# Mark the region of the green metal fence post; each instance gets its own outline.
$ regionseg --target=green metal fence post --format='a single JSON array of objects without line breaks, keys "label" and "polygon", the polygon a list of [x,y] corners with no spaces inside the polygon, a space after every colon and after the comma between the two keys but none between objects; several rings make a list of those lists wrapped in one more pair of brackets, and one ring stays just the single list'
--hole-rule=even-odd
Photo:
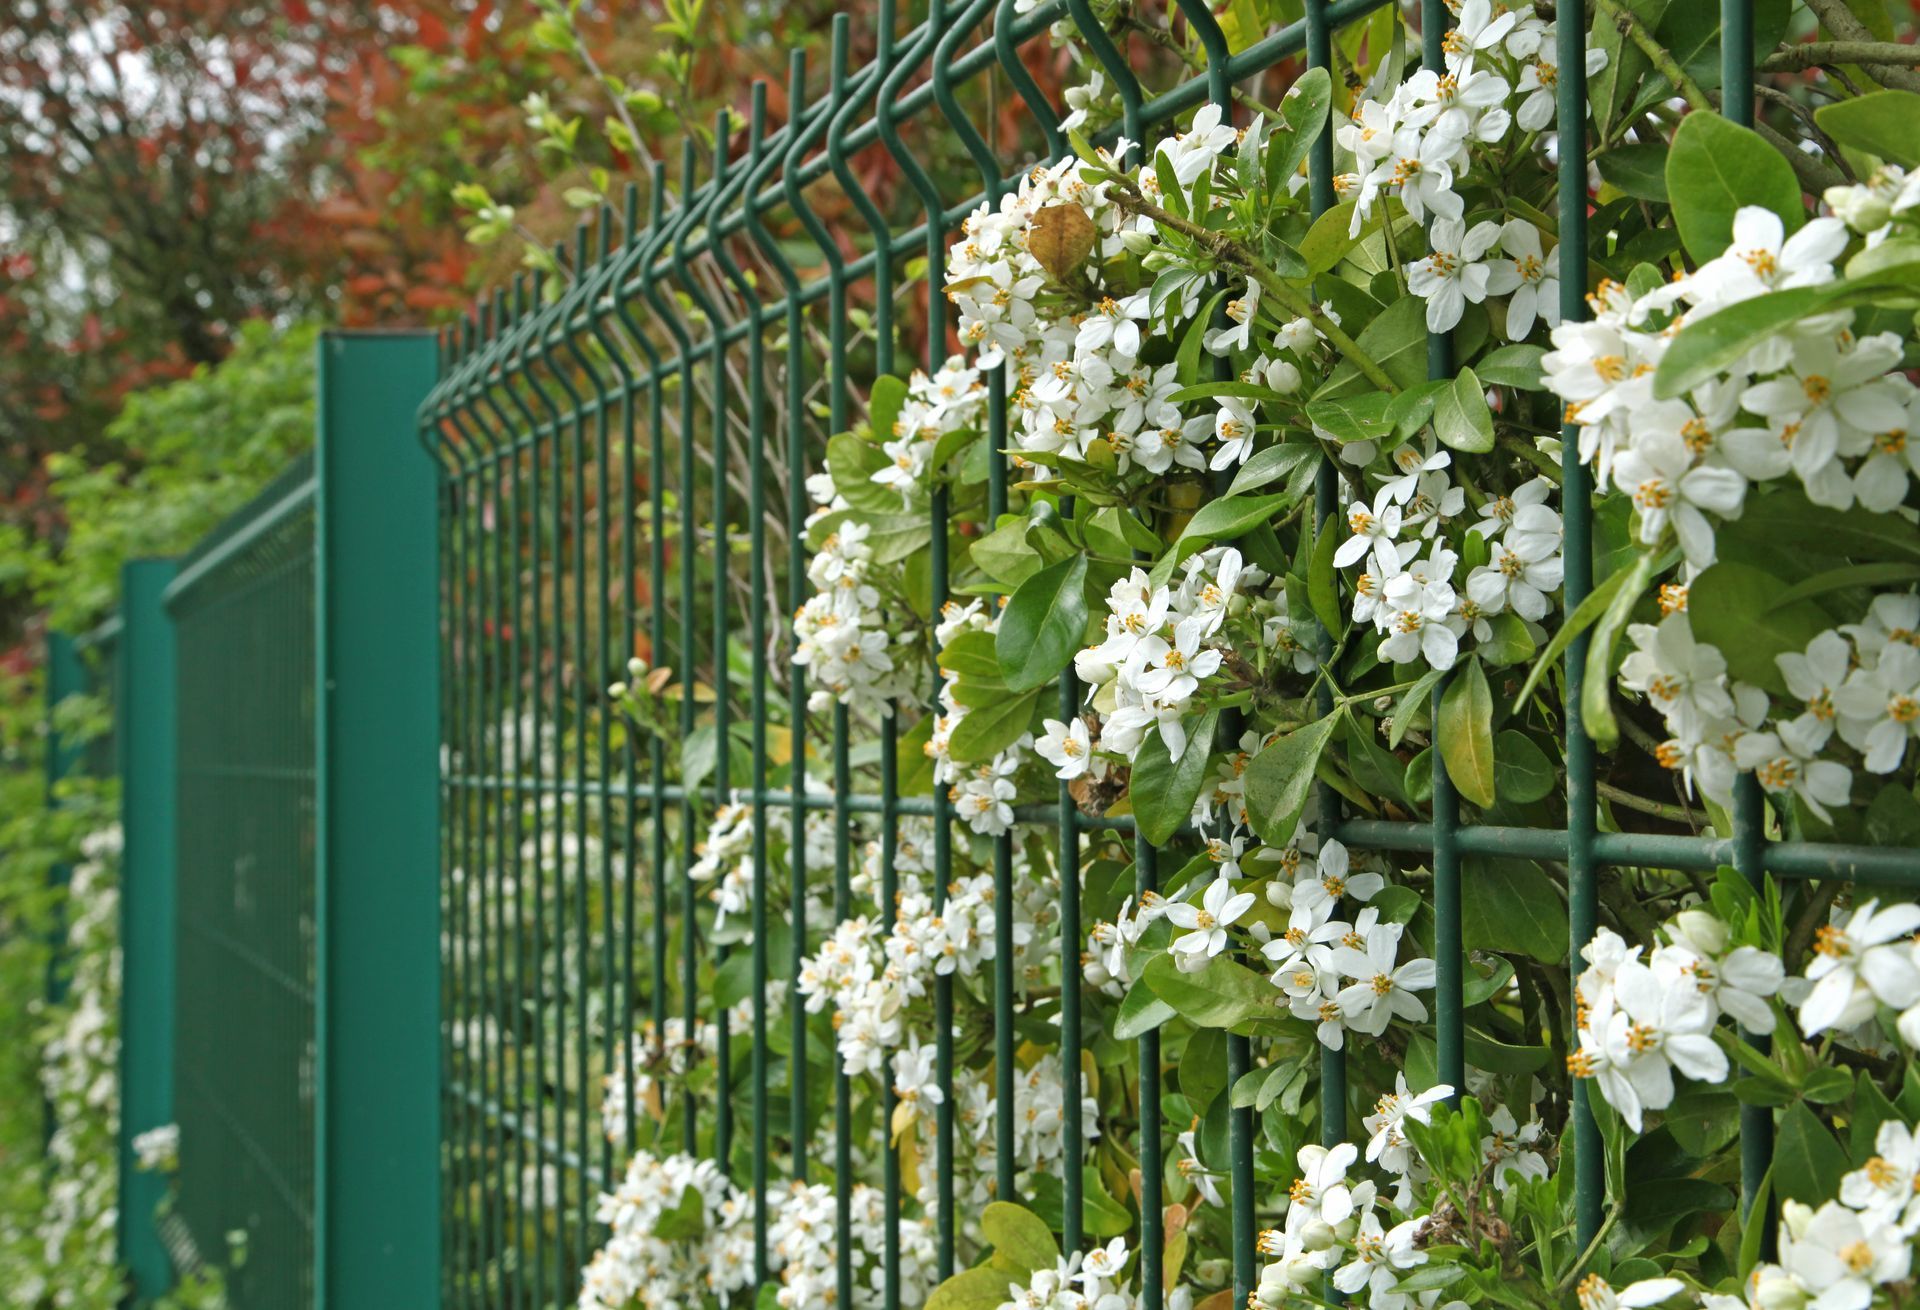
[{"label": "green metal fence post", "polygon": [[123,633],[118,647],[120,700],[116,708],[124,840],[121,936],[123,959],[120,1078],[119,1201],[120,1250],[141,1301],[166,1293],[172,1283],[172,1264],[155,1221],[155,1210],[168,1194],[165,1177],[137,1170],[132,1142],[141,1133],[174,1121],[177,731],[174,627],[161,599],[177,568],[171,559],[130,561],[122,570]]},{"label": "green metal fence post", "polygon": [[318,877],[317,886],[316,1309],[439,1305],[439,896],[437,487],[433,463],[415,440],[413,416],[438,373],[434,339],[426,333],[368,335],[329,333],[319,344],[316,533]]}]

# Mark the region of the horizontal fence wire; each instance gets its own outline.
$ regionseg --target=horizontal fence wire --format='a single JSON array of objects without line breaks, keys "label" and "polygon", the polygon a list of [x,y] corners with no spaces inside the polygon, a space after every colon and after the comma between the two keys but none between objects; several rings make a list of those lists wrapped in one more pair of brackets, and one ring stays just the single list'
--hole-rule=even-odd
[{"label": "horizontal fence wire", "polygon": [[225,1265],[228,1304],[247,1310],[311,1305],[314,1293],[315,895],[314,483],[310,466],[302,460],[186,557],[166,595],[178,645],[176,1108],[183,1146],[177,1184],[176,1261],[184,1253]]},{"label": "horizontal fence wire", "polygon": [[[443,463],[447,1304],[532,1306],[569,1298],[599,1236],[594,1203],[639,1143],[709,1155],[755,1196],[755,1270],[769,1274],[767,1193],[785,1180],[828,1182],[845,1232],[856,1162],[878,1154],[888,1245],[877,1257],[881,1305],[901,1304],[899,1160],[874,1125],[854,1126],[846,1075],[811,1086],[798,964],[852,912],[855,816],[876,818],[880,931],[892,923],[903,819],[929,818],[936,907],[955,866],[951,805],[942,793],[902,795],[896,748],[921,705],[872,726],[881,749],[859,751],[847,707],[813,715],[783,617],[806,600],[805,478],[823,467],[825,438],[850,426],[858,377],[894,371],[896,347],[917,339],[930,372],[948,356],[941,286],[947,241],[963,217],[1009,190],[1027,166],[1062,157],[1060,118],[1027,71],[1057,20],[1098,31],[1086,1],[930,3],[925,21],[897,34],[893,0],[882,0],[855,69],[849,20],[836,20],[824,81],[794,54],[782,126],[769,127],[765,85],[755,85],[744,135],[723,116],[706,178],[690,145],[675,188],[656,165],[644,218],[635,191],[446,338],[442,380],[421,412],[422,436]],[[1460,881],[1466,856],[1525,856],[1566,867],[1573,962],[1597,926],[1597,882],[1606,867],[1647,867],[1920,885],[1911,852],[1766,840],[1758,790],[1742,787],[1733,838],[1599,831],[1595,751],[1569,715],[1567,826],[1541,829],[1465,824],[1436,749],[1431,822],[1349,819],[1322,790],[1323,837],[1430,860],[1441,975],[1435,1002],[1439,1080],[1465,1086]],[[1126,105],[1123,132],[1136,143],[1203,102],[1232,109],[1231,87],[1286,64],[1334,69],[1331,36],[1380,0],[1306,1],[1305,18],[1234,54],[1207,8],[1182,1],[1175,10],[1205,55],[1200,74],[1151,91],[1111,40],[1089,43]],[[733,968],[689,876],[707,815],[734,799],[752,806],[751,966],[737,1006],[718,1004],[716,981]],[[1058,804],[1021,808],[1019,823],[1053,827],[1063,876],[1057,929],[1070,985],[1083,943],[1076,871],[1085,844],[1125,852],[1142,894],[1156,890],[1161,852],[1133,837],[1130,817],[1088,817],[1063,789]],[[956,1270],[956,1122],[952,979],[936,983],[935,1275]],[[1138,1042],[1145,1306],[1159,1310],[1163,1153],[1158,1036]],[[997,1115],[966,1130],[997,1143],[997,1194],[1011,1194],[1015,1034],[1011,939],[1002,936],[992,978]],[[1061,996],[1065,1239],[1082,1237],[1078,988]],[[1561,312],[1585,315],[1586,158],[1561,141]],[[1253,1115],[1230,1117],[1236,1300],[1254,1279]],[[1564,440],[1569,613],[1592,587],[1590,488],[1571,433]],[[1597,1128],[1577,1082],[1571,1138],[1583,1243],[1598,1230],[1604,1200]],[[1351,1140],[1350,1113],[1376,1089],[1348,1089],[1342,1055],[1321,1054],[1322,1140]],[[661,722],[640,733],[604,692],[610,684],[671,667]],[[987,523],[1008,507],[1004,373],[990,373]],[[1584,23],[1559,23],[1560,122],[1584,119]],[[933,608],[949,598],[950,505],[935,491],[928,575]],[[1011,839],[986,850],[1002,934],[1011,932]],[[1326,134],[1308,160],[1314,213],[1333,203],[1332,152]],[[1427,66],[1438,67],[1447,6],[1418,5]],[[896,168],[906,186],[869,194],[863,162]],[[935,179],[971,166],[980,189],[949,195]],[[1578,704],[1583,638],[1567,658],[1567,704]],[[1330,466],[1316,483],[1316,518],[1336,513]],[[856,1255],[841,1244],[836,1290],[849,1303]],[[1431,373],[1452,376],[1449,341],[1430,341]],[[849,340],[856,295],[875,341]],[[1235,1037],[1226,1056],[1236,1078],[1253,1054]],[[789,847],[783,887],[769,849],[777,837]],[[752,1107],[745,1134],[732,1121],[736,1093]],[[1021,107],[1012,140],[995,105]],[[1059,690],[1063,715],[1078,709],[1071,677]],[[831,891],[810,899],[810,860]],[[668,1073],[696,1091],[667,1100]],[[782,696],[790,732],[769,731]]]}]

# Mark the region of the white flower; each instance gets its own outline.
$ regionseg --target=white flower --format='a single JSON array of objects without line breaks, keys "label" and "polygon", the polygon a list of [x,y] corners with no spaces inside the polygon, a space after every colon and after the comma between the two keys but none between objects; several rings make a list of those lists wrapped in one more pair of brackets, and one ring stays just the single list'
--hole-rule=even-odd
[{"label": "white flower", "polygon": [[1431,1106],[1453,1095],[1454,1089],[1446,1084],[1438,1085],[1416,1095],[1409,1089],[1403,1072],[1396,1072],[1396,1091],[1382,1095],[1376,1100],[1375,1113],[1362,1121],[1371,1134],[1364,1158],[1394,1174],[1405,1174],[1412,1163],[1411,1147],[1402,1130],[1408,1120],[1424,1124],[1429,1123]]},{"label": "white flower", "polygon": [[1639,540],[1648,545],[1658,545],[1671,521],[1689,564],[1700,570],[1715,562],[1714,528],[1705,515],[1707,511],[1725,518],[1737,515],[1743,503],[1747,484],[1742,474],[1730,468],[1694,464],[1693,456],[1680,437],[1661,429],[1638,430],[1627,448],[1616,457],[1611,475],[1621,490],[1630,494],[1639,512]]},{"label": "white flower", "polygon": [[1733,715],[1734,702],[1726,686],[1726,662],[1716,647],[1695,641],[1686,611],[1676,611],[1656,625],[1630,624],[1627,634],[1637,649],[1623,660],[1620,672],[1621,685],[1644,693],[1681,738],[1697,739],[1710,723]]},{"label": "white flower", "polygon": [[1862,1168],[1843,1176],[1838,1199],[1846,1206],[1869,1215],[1879,1221],[1897,1225],[1910,1234],[1920,1225],[1920,1141],[1906,1124],[1889,1119],[1879,1126],[1875,1144],[1875,1154]]},{"label": "white flower", "polygon": [[1359,1230],[1353,1238],[1353,1259],[1334,1273],[1332,1281],[1337,1289],[1350,1295],[1367,1286],[1376,1297],[1390,1292],[1398,1281],[1397,1272],[1426,1262],[1429,1254],[1415,1247],[1415,1236],[1427,1217],[1406,1220],[1385,1232],[1375,1214],[1370,1208],[1362,1215]]},{"label": "white flower", "polygon": [[1224,313],[1233,326],[1228,328],[1210,329],[1206,332],[1203,343],[1208,351],[1216,355],[1227,355],[1236,350],[1244,351],[1251,348],[1251,333],[1260,301],[1261,286],[1256,280],[1248,279],[1243,295],[1226,303]]},{"label": "white flower", "polygon": [[1539,231],[1530,222],[1515,218],[1500,229],[1500,244],[1505,258],[1490,262],[1485,292],[1494,295],[1512,295],[1507,307],[1506,336],[1511,341],[1522,341],[1529,335],[1537,318],[1551,328],[1560,324],[1558,269],[1551,250],[1543,251]]},{"label": "white flower", "polygon": [[1775,725],[1778,731],[1746,733],[1734,745],[1734,762],[1740,769],[1752,771],[1764,789],[1774,794],[1795,794],[1823,821],[1831,820],[1827,807],[1848,805],[1851,794],[1851,773],[1843,764],[1816,758],[1824,735],[1803,718]]},{"label": "white flower", "polygon": [[1189,186],[1227,150],[1234,146],[1238,135],[1232,124],[1222,123],[1222,112],[1218,104],[1208,103],[1197,111],[1188,130],[1160,144],[1157,153],[1169,159],[1175,176],[1182,187]]},{"label": "white flower", "polygon": [[[1884,648],[1872,668],[1856,668],[1833,695],[1833,708],[1839,712],[1842,735],[1864,753],[1867,771],[1881,774],[1893,772],[1904,760],[1908,742],[1920,732],[1920,650],[1901,644],[1890,644]],[[1844,650],[1845,643],[1833,634],[1824,635],[1834,636]]]},{"label": "white flower", "polygon": [[1722,254],[1701,267],[1692,277],[1691,294],[1710,305],[1728,304],[1779,289],[1822,284],[1833,280],[1832,262],[1844,249],[1849,239],[1845,225],[1838,219],[1816,217],[1787,238],[1781,218],[1768,209],[1752,205],[1739,207],[1733,219],[1731,243]]},{"label": "white flower", "polygon": [[1794,338],[1790,374],[1750,386],[1740,396],[1742,408],[1769,419],[1788,447],[1790,465],[1804,482],[1813,483],[1840,452],[1868,449],[1874,434],[1903,426],[1905,419],[1905,395],[1886,375],[1900,362],[1902,346],[1892,333],[1867,336],[1845,352],[1834,338]]},{"label": "white flower", "polygon": [[1864,1309],[1872,1301],[1875,1287],[1908,1277],[1912,1248],[1898,1229],[1829,1200],[1816,1211],[1791,1200],[1782,1205],[1780,1236],[1780,1264],[1816,1296],[1810,1305],[1818,1310]]},{"label": "white flower", "polygon": [[1456,603],[1453,588],[1443,581],[1425,582],[1410,571],[1387,580],[1382,598],[1381,626],[1390,634],[1378,647],[1379,659],[1404,664],[1423,658],[1433,669],[1450,669],[1458,653],[1458,634],[1449,624]]},{"label": "white flower", "polygon": [[1035,752],[1056,767],[1056,777],[1067,781],[1087,773],[1092,757],[1090,737],[1085,721],[1079,718],[1066,722],[1050,718],[1044,720],[1045,733],[1034,745]]},{"label": "white flower", "polygon": [[1295,1157],[1301,1174],[1290,1186],[1287,1219],[1289,1230],[1316,1220],[1336,1227],[1350,1217],[1355,1209],[1353,1190],[1346,1182],[1347,1171],[1359,1156],[1358,1147],[1343,1141],[1331,1148],[1313,1144],[1300,1147]]},{"label": "white flower", "polygon": [[1872,1016],[1876,1001],[1900,1009],[1920,1002],[1920,968],[1916,964],[1910,939],[1920,927],[1920,904],[1895,904],[1881,910],[1877,900],[1869,900],[1851,913],[1844,922],[1828,923],[1815,933],[1815,958],[1806,971],[1807,980],[1815,984],[1800,1005],[1798,1018],[1803,1034],[1811,1037],[1831,1027],[1852,1028]]},{"label": "white flower", "polygon": [[1233,397],[1222,397],[1214,422],[1214,435],[1220,443],[1209,464],[1210,469],[1218,470],[1242,463],[1251,455],[1257,422],[1246,401]]},{"label": "white flower", "polygon": [[1432,959],[1416,958],[1396,967],[1394,963],[1402,933],[1401,924],[1378,924],[1366,935],[1364,952],[1344,945],[1334,952],[1334,964],[1343,975],[1357,981],[1340,991],[1336,998],[1347,1026],[1358,1033],[1379,1034],[1395,1016],[1412,1023],[1424,1022],[1429,1011],[1414,992],[1434,987],[1437,967]]},{"label": "white flower", "polygon": [[1479,303],[1488,295],[1491,266],[1480,261],[1502,234],[1498,224],[1484,220],[1469,231],[1457,217],[1435,219],[1428,238],[1432,254],[1408,267],[1407,280],[1408,291],[1427,300],[1426,323],[1430,332],[1446,332],[1458,324],[1468,302]]},{"label": "white flower", "polygon": [[1347,521],[1351,535],[1338,546],[1333,561],[1336,568],[1346,568],[1376,549],[1384,549],[1397,562],[1399,557],[1394,543],[1401,526],[1402,512],[1399,505],[1390,502],[1387,490],[1383,488],[1376,496],[1375,504],[1371,509],[1362,502],[1356,501],[1350,505]]},{"label": "white flower", "polygon": [[1204,966],[1207,960],[1222,953],[1228,945],[1227,930],[1254,904],[1255,898],[1251,893],[1233,891],[1231,877],[1222,875],[1209,885],[1197,906],[1189,902],[1176,902],[1167,906],[1165,916],[1175,927],[1189,930],[1173,941],[1169,949],[1174,953],[1183,970],[1194,971]]}]

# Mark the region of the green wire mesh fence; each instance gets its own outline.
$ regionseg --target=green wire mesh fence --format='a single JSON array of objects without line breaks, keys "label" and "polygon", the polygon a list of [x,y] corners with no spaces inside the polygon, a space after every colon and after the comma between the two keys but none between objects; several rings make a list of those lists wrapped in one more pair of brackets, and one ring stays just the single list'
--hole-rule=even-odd
[{"label": "green wire mesh fence", "polygon": [[314,471],[303,459],[186,558],[165,594],[177,640],[179,836],[177,878],[176,1114],[184,1143],[177,1203],[185,1234],[199,1257],[227,1260],[229,1234],[244,1234],[245,1247],[229,1275],[229,1294],[237,1305],[310,1305],[314,1294],[315,900]]},{"label": "green wire mesh fence", "polygon": [[[893,0],[882,0],[856,69],[850,20],[836,19],[824,81],[794,54],[783,126],[768,123],[768,87],[756,84],[744,135],[723,117],[710,169],[689,144],[676,189],[656,164],[644,222],[634,193],[445,340],[442,380],[421,412],[423,437],[443,461],[447,1300],[457,1306],[541,1305],[568,1300],[596,1240],[595,1199],[637,1145],[712,1156],[754,1195],[755,1272],[768,1276],[768,1192],[786,1179],[829,1179],[845,1232],[856,1161],[879,1153],[887,1239],[876,1259],[883,1305],[901,1305],[901,1163],[878,1123],[854,1123],[846,1074],[819,1058],[797,990],[799,962],[849,914],[856,821],[876,834],[883,930],[891,921],[903,819],[931,818],[931,883],[946,887],[954,858],[949,799],[903,786],[900,746],[924,705],[885,720],[879,752],[858,752],[845,706],[814,716],[780,611],[805,601],[807,480],[858,399],[854,380],[892,372],[899,338],[922,341],[929,372],[948,356],[941,283],[946,243],[966,214],[1006,192],[1026,165],[1065,156],[1061,118],[1027,68],[1049,23],[1076,23],[1126,106],[1121,131],[1134,142],[1207,101],[1230,108],[1234,84],[1286,64],[1333,68],[1333,34],[1379,9],[1378,0],[1306,1],[1304,20],[1234,53],[1208,8],[1181,0],[1177,10],[1206,54],[1198,75],[1150,95],[1082,0],[931,2],[923,21],[898,34]],[[1322,796],[1324,830],[1356,848],[1425,854],[1433,870],[1438,1081],[1465,1084],[1460,878],[1468,856],[1516,856],[1565,866],[1574,954],[1595,932],[1601,871],[1622,865],[1920,884],[1910,853],[1766,839],[1761,795],[1744,786],[1731,839],[1597,831],[1594,752],[1574,716],[1566,727],[1569,823],[1551,830],[1466,824],[1436,751],[1430,822],[1341,819],[1333,793]],[[752,804],[751,947],[721,946],[689,876],[707,812],[738,798]],[[1161,1299],[1163,1130],[1158,1036],[1138,1041],[1142,1281],[1149,1306]],[[957,1118],[951,979],[937,991],[936,1274],[955,1272]],[[998,1195],[1012,1195],[1016,1024],[1011,940],[1000,941],[992,982],[996,1120],[964,1126],[997,1142]],[[1157,854],[1124,817],[1089,818],[1063,785],[1059,802],[1016,817],[1056,828],[1061,869],[1077,868],[1083,843],[1130,847],[1138,892],[1156,888]],[[1229,1116],[1235,1303],[1255,1280],[1254,1113],[1237,1107]],[[1559,163],[1562,314],[1584,317],[1586,158],[1563,140]],[[679,674],[662,730],[640,735],[605,693],[636,653]],[[1582,1244],[1600,1229],[1605,1202],[1600,1135],[1577,1082],[1570,1137]],[[1565,468],[1569,611],[1592,589],[1589,481],[1569,437]],[[1082,1028],[1076,987],[1059,1002],[1065,1141],[1079,1151]],[[1560,121],[1584,118],[1584,24],[1559,24]],[[1348,1140],[1344,1055],[1320,1055],[1324,1141]],[[950,505],[936,491],[926,574],[934,610],[949,598]],[[1727,0],[1724,86],[1751,82],[1750,6]],[[1071,1154],[1061,1169],[1063,1245],[1077,1249],[1086,1227],[1082,1159]],[[1770,1112],[1748,1107],[1743,1127],[1748,1200],[1770,1161]],[[1075,962],[1085,943],[1077,879],[1065,877],[1056,912],[1061,957]],[[832,866],[831,923],[806,918],[809,859]],[[1331,143],[1324,133],[1308,162],[1315,213],[1332,205]],[[979,172],[978,188],[948,194],[929,163],[954,154]],[[1008,464],[995,452],[987,471],[987,523],[1008,508]],[[1427,64],[1438,67],[1447,6],[1419,5]],[[1006,377],[990,374],[989,450],[1004,451]],[[665,1069],[706,1078],[707,1092],[651,1103]],[[1011,838],[990,854],[999,905],[1010,897]],[[842,1242],[836,1272],[839,1304],[853,1303],[855,1260]],[[809,848],[808,814],[831,815],[831,852]],[[1226,1039],[1229,1081],[1250,1069],[1247,1038]],[[879,195],[866,181],[885,159],[908,185]],[[1567,703],[1578,703],[1583,638],[1568,658]],[[1317,517],[1335,513],[1331,468],[1317,480]],[[1447,339],[1430,342],[1430,373],[1451,375]],[[818,1124],[829,1124],[829,1159],[813,1159]],[[769,856],[777,826],[789,851],[784,871]],[[1070,719],[1079,699],[1069,677],[1059,699]]]}]

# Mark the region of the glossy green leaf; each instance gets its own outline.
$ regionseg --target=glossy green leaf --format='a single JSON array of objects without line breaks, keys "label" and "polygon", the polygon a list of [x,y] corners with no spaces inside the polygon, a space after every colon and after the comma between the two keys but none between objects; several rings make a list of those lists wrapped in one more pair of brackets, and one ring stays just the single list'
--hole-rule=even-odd
[{"label": "glossy green leaf", "polygon": [[1224,956],[1213,957],[1203,969],[1189,974],[1180,971],[1172,954],[1163,953],[1150,960],[1142,976],[1150,989],[1189,1022],[1204,1028],[1234,1028],[1260,1017],[1278,1017],[1281,995],[1266,978]]},{"label": "glossy green leaf", "polygon": [[1054,1268],[1059,1256],[1057,1243],[1044,1220],[1023,1206],[1005,1201],[994,1201],[987,1204],[980,1217],[983,1234],[996,1253],[1029,1271]]},{"label": "glossy green leaf", "polygon": [[983,1266],[958,1272],[940,1284],[927,1299],[924,1310],[995,1310],[1006,1301],[1012,1280],[1005,1271]]},{"label": "glossy green leaf", "polygon": [[1207,766],[1219,718],[1217,709],[1188,724],[1188,738],[1179,759],[1170,759],[1164,742],[1158,730],[1143,742],[1132,772],[1129,793],[1139,835],[1155,845],[1165,844],[1188,818],[1208,774]]},{"label": "glossy green leaf", "polygon": [[1625,194],[1656,203],[1667,203],[1669,199],[1665,174],[1668,150],[1664,142],[1644,142],[1620,146],[1599,155],[1594,160],[1603,179]]},{"label": "glossy green leaf", "polygon": [[1697,112],[1686,115],[1675,133],[1666,166],[1666,180],[1675,222],[1688,254],[1701,263],[1720,254],[1731,241],[1734,214],[1741,206],[1756,205],[1778,214],[1789,233],[1799,227],[1804,217],[1800,185],[1789,163],[1757,133],[1714,113]]},{"label": "glossy green leaf", "polygon": [[1813,638],[1832,625],[1826,613],[1808,599],[1775,605],[1775,601],[1787,588],[1785,583],[1766,571],[1732,560],[1723,560],[1704,571],[1690,586],[1688,611],[1696,640],[1717,646],[1725,658],[1730,676],[1762,687],[1778,696],[1786,693],[1786,684],[1775,657],[1783,653],[1802,651]]},{"label": "glossy green leaf", "polygon": [[1481,383],[1473,368],[1462,368],[1449,387],[1436,396],[1433,420],[1434,430],[1440,441],[1451,448],[1466,453],[1484,453],[1493,449],[1495,438],[1492,416]]},{"label": "glossy green leaf", "polygon": [[1282,736],[1263,748],[1249,764],[1244,778],[1249,819],[1258,834],[1270,845],[1283,846],[1289,840],[1309,795],[1320,757],[1342,716],[1337,712]]},{"label": "glossy green leaf", "polygon": [[1112,1034],[1119,1041],[1133,1041],[1158,1027],[1175,1016],[1176,1011],[1141,981],[1136,980],[1123,997],[1117,1011]]},{"label": "glossy green leaf", "polygon": [[1515,729],[1505,729],[1496,734],[1494,741],[1496,791],[1503,801],[1524,804],[1543,799],[1554,791],[1558,778],[1557,770],[1546,754],[1530,737]]},{"label": "glossy green leaf", "polygon": [[1436,737],[1448,775],[1460,797],[1484,808],[1494,804],[1495,788],[1491,692],[1479,660],[1470,659],[1456,672],[1441,698]]},{"label": "glossy green leaf", "polygon": [[1484,383],[1524,390],[1545,390],[1541,362],[1546,352],[1543,347],[1525,344],[1511,344],[1494,350],[1482,358],[1476,370]]},{"label": "glossy green leaf", "polygon": [[1003,679],[1012,691],[1022,692],[1052,683],[1079,650],[1087,628],[1088,606],[1084,591],[1088,560],[1082,555],[1075,555],[1039,570],[1019,585],[1002,613],[996,637],[996,653]]},{"label": "glossy green leaf", "polygon": [[1595,625],[1584,673],[1581,710],[1582,724],[1590,737],[1602,750],[1609,749],[1618,741],[1618,727],[1612,711],[1613,655],[1617,640],[1640,597],[1652,580],[1656,562],[1650,553],[1642,552],[1634,557],[1632,565],[1621,573],[1619,587],[1614,590],[1604,611]]},{"label": "glossy green leaf", "polygon": [[1463,942],[1469,950],[1520,953],[1550,965],[1565,959],[1570,944],[1565,904],[1548,874],[1532,861],[1476,856],[1467,856],[1461,877]]},{"label": "glossy green leaf", "polygon": [[989,689],[981,704],[973,706],[954,729],[949,742],[949,749],[955,761],[965,764],[986,762],[1012,745],[1032,726],[1033,714],[1041,693],[1039,688],[1021,695],[1010,695],[1003,689]]},{"label": "glossy green leaf", "polygon": [[1920,96],[1906,90],[1890,89],[1844,98],[1815,109],[1815,123],[1838,143],[1910,169],[1920,162]]},{"label": "glossy green leaf", "polygon": [[1832,1133],[1805,1102],[1795,1102],[1782,1112],[1776,1137],[1773,1168],[1774,1182],[1783,1200],[1792,1200],[1816,1207],[1836,1195],[1841,1177],[1849,1168],[1846,1154]]}]

